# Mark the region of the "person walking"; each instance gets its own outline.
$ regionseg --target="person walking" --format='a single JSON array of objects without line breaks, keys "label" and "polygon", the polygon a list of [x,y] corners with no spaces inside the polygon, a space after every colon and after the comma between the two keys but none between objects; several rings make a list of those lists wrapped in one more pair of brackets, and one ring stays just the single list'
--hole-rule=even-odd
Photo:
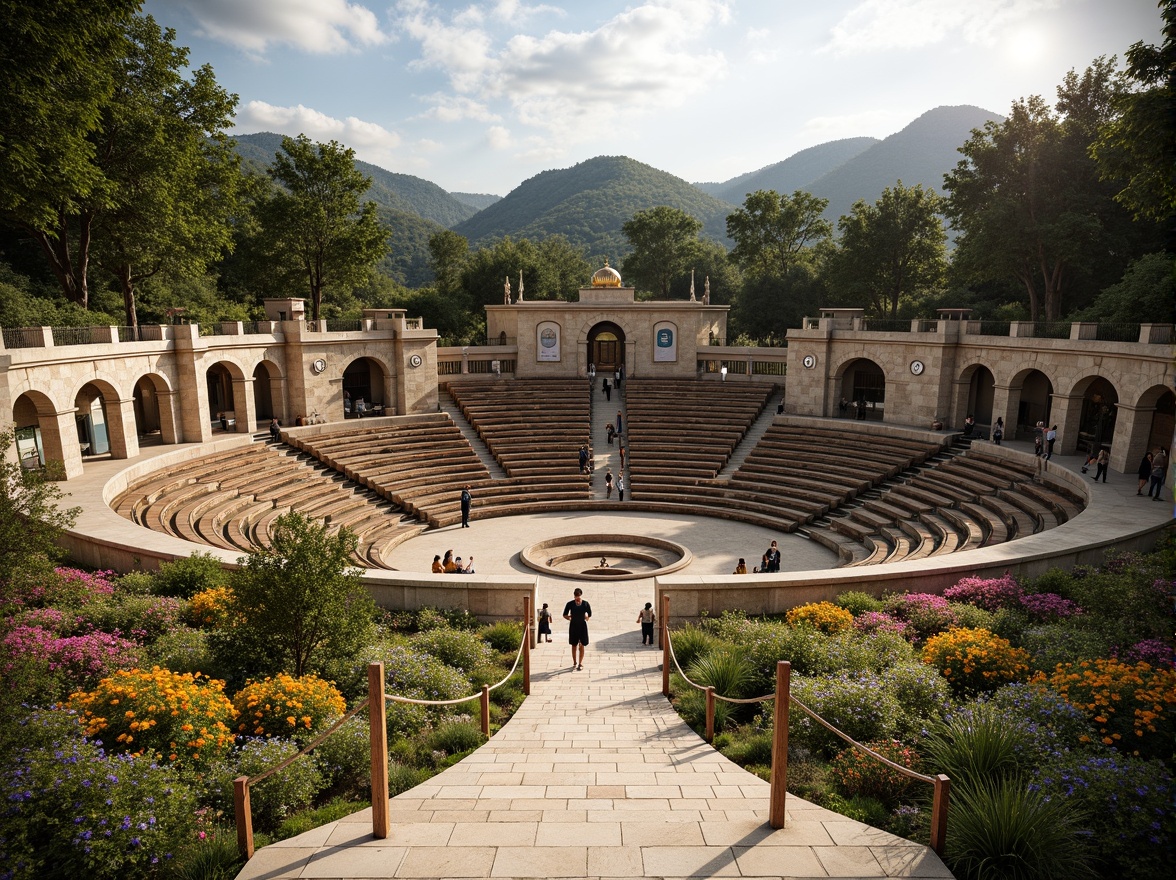
[{"label": "person walking", "polygon": [[622,502],[624,501],[624,491],[625,489],[623,477],[623,472],[617,474],[616,482],[616,486],[618,493],[618,500]]},{"label": "person walking", "polygon": [[621,467],[623,468],[625,464],[626,451],[623,443],[619,444],[619,454]]},{"label": "person walking", "polygon": [[589,453],[586,445],[582,445],[579,451],[579,470],[582,475],[588,472],[588,467]]},{"label": "person walking", "polygon": [[623,434],[622,414],[620,409],[617,413],[616,426],[616,431],[618,435]]},{"label": "person walking", "polygon": [[1046,449],[1045,460],[1051,460],[1055,443],[1057,439],[1057,426],[1055,423],[1045,435]]},{"label": "person walking", "polygon": [[590,604],[582,598],[583,590],[577,587],[574,591],[573,598],[566,603],[563,614],[563,618],[569,621],[569,643],[571,647],[573,670],[582,670],[585,648],[589,643],[588,623],[592,614]]},{"label": "person walking", "polygon": [[653,645],[653,629],[656,616],[652,608],[652,603],[647,602],[642,610],[640,611],[636,621],[641,625],[642,639],[642,645]]},{"label": "person walking", "polygon": [[606,376],[603,380],[602,385],[606,400],[611,401],[611,386],[609,380]]},{"label": "person walking", "polygon": [[614,484],[614,478],[610,468],[607,467],[605,477],[606,500],[611,499],[611,496]]},{"label": "person walking", "polygon": [[606,437],[608,445],[612,445],[616,434],[614,426],[610,422],[606,427]]},{"label": "person walking", "polygon": [[998,417],[992,431],[992,442],[996,445],[1001,445],[1004,433],[1004,425],[1002,417]]},{"label": "person walking", "polygon": [[1107,483],[1107,476],[1109,460],[1109,455],[1106,449],[1101,449],[1098,454],[1096,460],[1096,472],[1093,479],[1097,483],[1101,475],[1102,482]]},{"label": "person walking", "polygon": [[621,382],[622,378],[620,369],[618,368],[614,373],[614,385],[619,391],[621,387]]},{"label": "person walking", "polygon": [[552,615],[549,609],[548,603],[543,603],[542,607],[538,613],[538,625],[537,642],[541,644],[544,640],[549,643],[552,641],[551,636],[552,633],[551,626]]},{"label": "person walking", "polygon": [[1137,495],[1142,496],[1142,489],[1149,483],[1152,467],[1152,454],[1148,451],[1143,457],[1137,469],[1137,474],[1139,481]]},{"label": "person walking", "polygon": [[469,519],[472,500],[472,495],[468,483],[463,489],[460,496],[461,516],[461,528],[469,528]]},{"label": "person walking", "polygon": [[1166,476],[1168,457],[1166,452],[1161,446],[1152,455],[1152,470],[1150,476],[1150,483],[1148,495],[1157,501],[1161,500],[1161,495]]}]

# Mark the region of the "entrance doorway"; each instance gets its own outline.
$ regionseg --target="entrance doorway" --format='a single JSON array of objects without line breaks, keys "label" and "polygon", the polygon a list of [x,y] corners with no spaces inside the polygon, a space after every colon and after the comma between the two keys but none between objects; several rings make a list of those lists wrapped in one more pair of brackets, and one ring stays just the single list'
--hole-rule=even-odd
[{"label": "entrance doorway", "polygon": [[619,326],[611,322],[602,322],[592,328],[588,336],[588,354],[589,362],[595,365],[597,373],[613,373],[625,363],[625,333]]}]

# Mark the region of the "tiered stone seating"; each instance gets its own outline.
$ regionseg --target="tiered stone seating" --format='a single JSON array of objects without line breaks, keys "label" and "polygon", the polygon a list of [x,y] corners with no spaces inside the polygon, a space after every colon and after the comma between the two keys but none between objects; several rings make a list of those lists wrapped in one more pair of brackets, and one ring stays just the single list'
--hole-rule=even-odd
[{"label": "tiered stone seating", "polygon": [[360,540],[353,561],[367,567],[384,567],[379,554],[421,531],[420,524],[402,520],[401,512],[350,482],[312,463],[309,458],[291,455],[270,446],[254,445],[200,458],[136,481],[113,502],[116,512],[146,527],[193,542],[245,553],[269,546],[272,524],[281,513],[295,511],[329,522],[332,529],[348,526]]},{"label": "tiered stone seating", "polygon": [[888,486],[880,493],[858,498],[857,505],[837,512],[825,527],[810,528],[809,535],[839,553],[845,565],[863,565],[923,558],[988,546],[1055,527],[1081,512],[1082,502],[1061,484],[1043,485],[1032,468],[985,456],[983,452],[972,449],[961,455],[940,459]]}]

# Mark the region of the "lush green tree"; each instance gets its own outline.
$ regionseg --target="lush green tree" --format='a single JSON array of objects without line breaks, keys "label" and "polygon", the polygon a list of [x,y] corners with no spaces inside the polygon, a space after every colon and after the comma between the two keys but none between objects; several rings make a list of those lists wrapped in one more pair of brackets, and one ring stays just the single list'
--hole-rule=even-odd
[{"label": "lush green tree", "polygon": [[905,187],[900,180],[894,188],[885,188],[881,196],[872,206],[860,200],[838,222],[840,237],[831,259],[831,278],[837,287],[868,307],[875,314],[897,318],[900,301],[941,285],[947,273],[946,236],[940,215],[944,201],[932,191],[921,186]]},{"label": "lush green tree", "polygon": [[1153,247],[1143,230],[1130,230],[1123,209],[1113,202],[1114,189],[1099,179],[1090,149],[1097,132],[1109,123],[1122,83],[1111,60],[1099,58],[1081,75],[1072,71],[1059,88],[1056,112],[1037,95],[1015,103],[1004,123],[991,122],[975,133],[959,151],[966,157],[945,178],[947,215],[959,233],[954,259],[958,274],[972,282],[1014,279],[1024,288],[1032,320],[1058,320],[1064,315],[1064,293],[1071,293],[1071,308],[1120,275],[1130,258]]},{"label": "lush green tree", "polygon": [[92,134],[99,129],[102,111],[114,87],[114,76],[125,49],[123,27],[140,7],[138,0],[48,0],[34,4],[15,0],[0,1],[0,67],[5,73],[0,79],[0,216],[32,236],[43,251],[67,299],[86,307],[89,299],[87,272],[89,230],[84,212],[108,200]]},{"label": "lush green tree", "polygon": [[0,432],[0,607],[13,598],[13,590],[28,576],[42,570],[62,555],[58,540],[63,530],[71,527],[80,510],[77,506],[63,510],[59,506],[64,495],[55,481],[60,475],[60,463],[47,462],[45,468],[27,468],[15,459],[13,434],[11,430]]},{"label": "lush green tree", "polygon": [[1173,272],[1172,255],[1163,251],[1143,256],[1130,265],[1121,281],[1104,289],[1090,306],[1077,316],[1078,320],[1118,323],[1154,322],[1163,323],[1171,321],[1176,294],[1176,276]]},{"label": "lush green tree", "polygon": [[708,278],[710,284],[711,304],[728,305],[733,303],[743,283],[741,271],[728,258],[729,253],[726,247],[718,242],[702,239],[697,244],[690,266],[671,280],[671,289],[677,292],[676,298],[688,297],[692,278],[694,286],[696,299],[702,300]]},{"label": "lush green tree", "polygon": [[372,182],[354,166],[354,151],[334,141],[315,145],[304,134],[296,138],[285,137],[267,174],[276,185],[261,197],[256,209],[262,229],[259,238],[275,277],[289,283],[300,283],[310,296],[312,320],[318,320],[327,290],[347,291],[369,280],[374,264],[387,253],[387,232],[379,224],[374,201],[360,204],[360,199]]},{"label": "lush green tree", "polygon": [[428,245],[430,258],[429,265],[434,275],[436,291],[443,296],[452,296],[457,294],[460,289],[462,271],[469,256],[469,242],[465,237],[451,230],[444,230],[431,235]]},{"label": "lush green tree", "polygon": [[232,241],[229,220],[235,206],[238,161],[223,132],[230,123],[237,98],[225,92],[216,82],[212,68],[207,64],[194,72],[190,81],[181,76],[188,63],[188,49],[174,46],[175,30],[162,30],[149,16],[132,18],[127,27],[127,51],[117,71],[114,90],[104,106],[101,125],[95,135],[98,144],[97,159],[105,177],[109,203],[94,215],[93,247],[97,263],[114,277],[122,294],[127,325],[137,326],[136,292],[138,283],[162,272],[172,276],[199,277]]},{"label": "lush green tree", "polygon": [[251,672],[285,671],[295,676],[327,670],[335,662],[351,658],[373,637],[375,605],[349,560],[357,545],[356,536],[345,528],[332,535],[326,526],[298,513],[286,513],[275,520],[270,548],[256,550],[243,560],[230,579],[236,625],[218,635],[219,647],[238,657],[249,657]]},{"label": "lush green tree", "polygon": [[765,277],[786,278],[793,266],[811,261],[815,248],[832,237],[833,225],[822,217],[822,213],[828,206],[829,201],[799,190],[787,197],[773,191],[759,190],[748,195],[742,207],[727,217],[727,234],[736,243],[729,256],[748,277],[761,278]]},{"label": "lush green tree", "polygon": [[682,210],[663,205],[638,212],[622,225],[622,230],[634,250],[624,261],[622,276],[630,285],[655,294],[664,299],[670,299],[671,280],[687,272],[698,251],[698,235],[702,228],[702,223]]},{"label": "lush green tree", "polygon": [[755,340],[763,344],[780,345],[783,341],[788,329],[800,327],[803,317],[815,315],[824,302],[826,291],[825,275],[816,264],[799,263],[790,267],[784,276],[767,275],[745,278],[735,301],[728,330],[729,340],[737,336]]},{"label": "lush green tree", "polygon": [[537,242],[526,238],[516,239],[506,237],[478,250],[469,257],[462,272],[461,283],[469,310],[480,313],[483,305],[502,304],[505,284],[509,278],[513,299],[519,296],[519,277],[522,272],[525,300],[574,299],[577,290],[588,282],[591,272],[583,253],[569,244],[564,236],[552,236]]},{"label": "lush green tree", "polygon": [[1164,22],[1164,43],[1160,46],[1135,43],[1126,51],[1127,69],[1132,85],[1117,96],[1117,115],[1103,126],[1093,147],[1100,174],[1120,187],[1114,197],[1138,218],[1169,222],[1176,211],[1176,116],[1176,84],[1171,73],[1176,69],[1176,6],[1168,0],[1158,2]]}]

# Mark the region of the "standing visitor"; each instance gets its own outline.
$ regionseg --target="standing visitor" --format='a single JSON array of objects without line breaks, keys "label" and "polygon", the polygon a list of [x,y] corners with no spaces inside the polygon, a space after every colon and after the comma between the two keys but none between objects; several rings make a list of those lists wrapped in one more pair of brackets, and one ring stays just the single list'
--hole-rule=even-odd
[{"label": "standing visitor", "polygon": [[623,432],[622,414],[619,409],[617,413],[616,424],[616,430],[618,435],[622,434]]},{"label": "standing visitor", "polygon": [[1003,417],[998,417],[992,432],[992,440],[995,445],[1001,445],[1004,432]]},{"label": "standing visitor", "polygon": [[604,393],[606,400],[611,401],[611,386],[609,380],[606,376],[603,380],[602,385]]},{"label": "standing visitor", "polygon": [[1149,452],[1144,455],[1138,467],[1137,473],[1139,481],[1137,495],[1142,496],[1142,489],[1149,483],[1152,467],[1152,454]]},{"label": "standing visitor", "polygon": [[607,467],[605,477],[606,500],[611,498],[614,483],[614,479],[610,468]]},{"label": "standing visitor", "polygon": [[589,644],[588,621],[591,617],[591,609],[589,603],[582,599],[582,590],[578,587],[574,589],[573,599],[566,603],[563,614],[563,618],[569,621],[569,643],[571,647],[573,670],[582,670],[585,648]]},{"label": "standing visitor", "polygon": [[551,636],[551,625],[552,615],[549,609],[548,603],[543,603],[541,610],[538,613],[538,642],[542,643],[544,640],[549,643],[552,641]]},{"label": "standing visitor", "polygon": [[1098,482],[1101,475],[1102,482],[1106,483],[1109,460],[1109,455],[1106,449],[1101,449],[1098,454],[1096,460],[1096,472],[1093,481]]},{"label": "standing visitor", "polygon": [[653,645],[653,628],[656,616],[652,609],[652,603],[646,602],[644,608],[640,612],[636,621],[641,625],[642,639],[642,645]]},{"label": "standing visitor", "polygon": [[1045,435],[1046,446],[1047,448],[1045,458],[1047,461],[1051,459],[1057,437],[1057,426],[1055,423]]},{"label": "standing visitor", "polygon": [[623,472],[618,474],[616,481],[616,486],[618,493],[618,500],[622,502],[624,501],[624,489]]},{"label": "standing visitor", "polygon": [[1168,463],[1167,452],[1161,447],[1154,452],[1152,458],[1152,469],[1150,477],[1151,483],[1148,496],[1159,502],[1165,480]]},{"label": "standing visitor", "polygon": [[463,489],[460,497],[461,513],[461,528],[469,528],[469,518],[472,499],[472,495],[470,491],[470,486],[466,485]]}]

